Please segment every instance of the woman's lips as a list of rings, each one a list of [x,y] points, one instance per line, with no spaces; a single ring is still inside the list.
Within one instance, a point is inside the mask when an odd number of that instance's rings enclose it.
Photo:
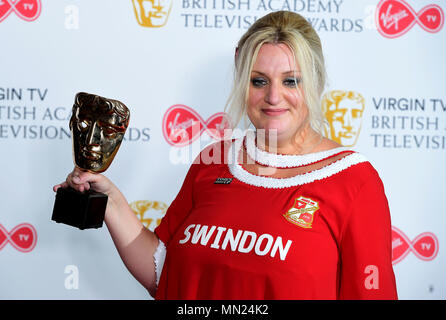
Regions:
[[[278,116],[283,114],[288,111],[288,109],[280,108],[278,109],[262,109],[262,112],[269,116]]]

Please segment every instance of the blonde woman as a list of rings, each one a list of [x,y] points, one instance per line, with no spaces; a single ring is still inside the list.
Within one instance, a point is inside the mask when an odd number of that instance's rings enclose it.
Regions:
[[[235,82],[227,107],[235,126],[244,119],[256,129],[240,139],[222,141],[205,149],[191,167],[180,191],[154,234],[143,227],[117,188],[106,177],[74,170],[64,183],[55,187],[71,186],[81,191],[91,189],[110,195],[105,221],[123,261],[134,276],[158,299],[396,299],[397,295],[391,260],[391,228],[389,208],[382,183],[376,171],[363,156],[322,136],[324,121],[320,101],[325,83],[325,69],[320,40],[310,24],[298,14],[280,11],[269,14],[253,24],[238,43],[235,60]],[[200,161],[204,157],[215,161]]]

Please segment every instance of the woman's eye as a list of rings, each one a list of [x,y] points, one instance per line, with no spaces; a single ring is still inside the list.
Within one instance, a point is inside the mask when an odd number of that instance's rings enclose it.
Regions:
[[[299,79],[298,78],[294,78],[290,77],[291,78],[286,78],[284,81],[284,85],[286,85],[288,87],[297,87],[298,83],[299,83]]]
[[[265,86],[268,83],[266,79],[262,78],[255,78],[251,79],[251,82],[253,86],[258,88],[261,87]]]

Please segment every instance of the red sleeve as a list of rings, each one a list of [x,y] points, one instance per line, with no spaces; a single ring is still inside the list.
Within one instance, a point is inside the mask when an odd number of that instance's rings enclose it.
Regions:
[[[392,265],[391,226],[390,213],[382,182],[377,173],[373,175],[361,188],[351,206],[348,219],[345,224],[340,243],[341,258],[339,298],[352,300],[363,299],[397,299],[396,283]]]
[[[180,190],[176,197],[169,207],[159,226],[155,230],[156,235],[167,245],[177,230],[181,225],[192,209],[194,204],[193,193],[193,187],[198,173],[202,167],[213,162],[221,164],[222,163],[227,163],[224,157],[227,154],[224,152],[233,140],[223,140],[210,145],[203,149],[197,157],[196,157],[187,174]]]
[[[194,162],[189,169],[181,188],[176,197],[169,207],[159,226],[155,229],[155,233],[159,238],[162,241],[167,245],[172,237],[180,226],[191,210],[193,206],[193,185],[200,165]]]

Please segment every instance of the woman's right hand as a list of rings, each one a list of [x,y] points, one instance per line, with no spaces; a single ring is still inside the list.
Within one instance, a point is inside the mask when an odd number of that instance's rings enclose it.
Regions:
[[[56,192],[61,187],[63,188],[70,187],[80,192],[91,190],[109,195],[114,187],[113,183],[107,178],[104,175],[81,170],[76,166],[73,171],[68,175],[65,181],[53,187],[53,191]]]

